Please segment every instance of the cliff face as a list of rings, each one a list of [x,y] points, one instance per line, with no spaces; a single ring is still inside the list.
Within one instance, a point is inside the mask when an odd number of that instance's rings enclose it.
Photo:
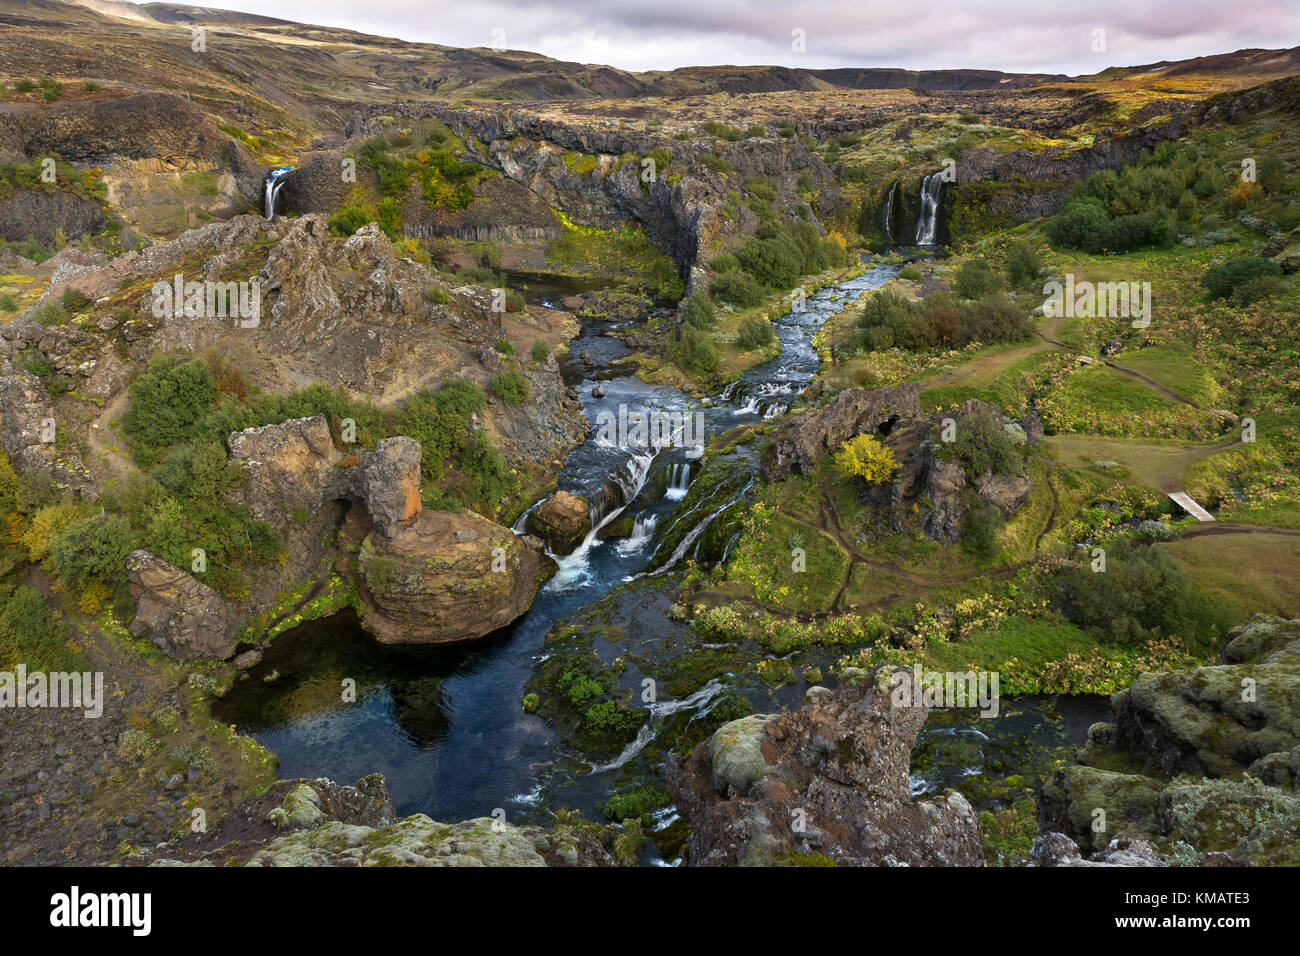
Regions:
[[[684,278],[689,278],[691,266],[708,262],[718,239],[740,236],[757,228],[757,220],[747,208],[728,221],[718,214],[736,183],[700,163],[701,157],[712,152],[727,162],[737,180],[761,173],[778,188],[778,204],[788,215],[800,201],[795,181],[805,175],[814,188],[829,186],[834,178],[829,168],[803,144],[753,138],[734,143],[687,143],[611,124],[567,122],[524,111],[455,110],[429,105],[405,103],[358,111],[344,131],[350,137],[375,135],[386,128],[381,116],[409,119],[433,115],[471,143],[482,144],[476,159],[526,188],[535,196],[580,224],[610,229],[633,222],[641,224],[649,238],[675,260]],[[503,193],[495,199],[523,209],[527,217],[516,227],[545,229],[545,223],[533,201],[516,194],[507,195],[508,187],[490,187]],[[642,160],[653,153],[670,156],[668,164],[658,163],[653,182],[642,182]],[[470,220],[462,228],[481,229]]]

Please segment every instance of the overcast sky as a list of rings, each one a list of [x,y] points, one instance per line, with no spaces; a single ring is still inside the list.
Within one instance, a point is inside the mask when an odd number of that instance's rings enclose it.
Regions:
[[[871,0],[502,0],[212,0],[206,5],[402,38],[458,46],[491,46],[501,30],[507,47],[585,63],[601,63],[638,71],[691,65],[776,64],[814,68],[861,66],[917,69],[980,68],[1018,72],[1093,73],[1103,68],[1186,58],[1253,47],[1274,48],[1300,45],[1300,3],[1295,0],[905,0],[889,3]],[[794,30],[803,30],[805,52],[792,50]]]

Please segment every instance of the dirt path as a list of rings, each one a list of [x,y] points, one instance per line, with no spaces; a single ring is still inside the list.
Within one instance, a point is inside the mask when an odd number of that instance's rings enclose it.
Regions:
[[[99,414],[87,430],[87,442],[90,454],[86,465],[94,470],[101,483],[108,478],[116,479],[120,483],[125,481],[128,476],[138,471],[136,465],[121,452],[119,444],[122,440],[110,424],[124,414],[129,404],[129,392],[124,387]]]

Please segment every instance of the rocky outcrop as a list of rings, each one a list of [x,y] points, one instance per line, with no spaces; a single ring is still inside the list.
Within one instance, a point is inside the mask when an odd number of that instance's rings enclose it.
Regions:
[[[1113,698],[1114,722],[1107,739],[1114,746],[1141,754],[1146,764],[1163,773],[1230,778],[1247,771],[1272,754],[1288,754],[1300,747],[1300,622],[1257,616],[1249,624],[1232,631],[1223,652],[1223,664],[1194,670],[1144,674]]]
[[[1094,725],[1075,765],[1062,769],[1044,786],[1039,808],[1039,831],[1056,831],[1074,839],[1086,853],[1116,838],[1145,840],[1168,862],[1190,864],[1219,853],[1218,864],[1300,865],[1300,851],[1294,838],[1300,829],[1300,622],[1260,616],[1231,633],[1222,664],[1185,671],[1146,674],[1112,698],[1113,722]]]
[[[835,693],[820,694],[802,710],[771,717],[757,716],[726,724],[682,761],[669,755],[668,782],[679,809],[692,825],[686,861],[692,865],[766,865],[793,855],[815,854],[849,865],[983,865],[983,841],[970,804],[956,791],[935,802],[913,802],[909,785],[910,753],[929,708],[912,704],[910,671],[887,666]]]
[[[19,473],[40,473],[48,475],[60,486],[75,489],[88,498],[96,498],[96,488],[75,444],[61,439],[50,396],[39,379],[9,362],[0,353],[0,446]],[[30,333],[11,326],[3,330],[14,338],[6,337],[0,344],[15,352],[24,350],[30,341],[20,337]],[[34,323],[29,328],[31,334],[40,335]]]
[[[586,501],[563,490],[559,490],[530,513],[527,525],[530,532],[544,540],[553,554],[566,555],[572,552],[583,540],[591,528],[590,510]]]
[[[231,461],[238,464],[244,477],[234,493],[254,516],[272,523],[287,539],[300,577],[322,557],[322,529],[342,520],[342,501],[364,507],[368,529],[358,562],[363,625],[385,643],[442,643],[477,638],[512,621],[529,607],[539,585],[555,568],[537,538],[516,536],[507,529],[473,513],[423,512],[420,495],[421,444],[403,436],[382,440],[373,451],[340,450],[335,444],[325,417],[320,415],[231,434]]]
[[[824,457],[838,451],[843,442],[859,434],[872,433],[884,436],[901,421],[921,418],[918,384],[906,384],[872,390],[850,389],[843,391],[825,408],[790,417],[775,430],[762,457],[761,467],[764,478],[770,481],[783,478],[793,473],[807,473]]]
[[[143,550],[136,550],[128,556],[126,566],[129,588],[137,604],[129,629],[134,636],[148,641],[177,660],[226,659],[234,653],[239,623],[233,608],[213,589],[187,573]]]
[[[425,511],[408,527],[398,528],[390,537],[375,533],[365,540],[359,560],[361,575],[362,623],[380,642],[398,644],[450,643],[480,637],[510,622],[527,610],[541,584],[556,568],[537,538],[520,536],[471,512],[456,513]]]
[[[618,827],[520,826],[486,817],[451,824],[439,823],[421,814],[398,818],[382,775],[371,774],[349,788],[322,778],[277,781],[268,791],[223,818],[210,833],[191,835],[134,854],[126,861],[132,865],[172,866],[197,865],[241,865],[283,867],[324,866],[423,866],[446,867],[479,866],[614,866],[630,862]]]
[[[558,217],[542,198],[522,184],[502,176],[488,176],[475,186],[475,200],[463,209],[435,209],[423,202],[409,204],[404,228],[407,235],[422,238],[448,237],[470,242],[489,242],[549,241],[560,238],[562,231]]]
[[[105,224],[104,212],[99,203],[61,190],[19,190],[0,203],[0,239],[14,241],[35,240],[48,247],[54,245],[59,234],[69,240],[102,231]]]

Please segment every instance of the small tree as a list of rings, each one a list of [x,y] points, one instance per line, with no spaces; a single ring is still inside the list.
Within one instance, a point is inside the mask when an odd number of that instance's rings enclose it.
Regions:
[[[869,484],[879,484],[890,480],[897,469],[897,463],[892,449],[883,446],[873,435],[861,434],[845,441],[834,457],[834,464],[844,475],[860,477]]]

